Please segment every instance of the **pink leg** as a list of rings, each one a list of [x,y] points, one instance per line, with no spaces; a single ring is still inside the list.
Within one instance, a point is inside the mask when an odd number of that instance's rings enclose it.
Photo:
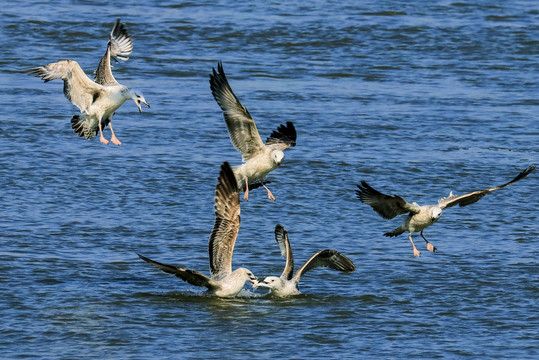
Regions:
[[[274,200],[274,201],[276,200],[274,196],[272,194],[270,190],[263,184],[261,185],[267,190],[268,196],[268,197],[270,200]]]
[[[416,248],[413,242],[412,238],[412,234],[410,231],[409,235],[409,239],[413,247],[413,252],[415,257],[420,256],[420,253]]]
[[[118,146],[122,144],[117,138],[115,135],[115,134],[112,127],[111,122],[109,122],[109,126],[112,134],[111,141],[113,143]]]
[[[249,190],[248,183],[248,179],[249,178],[245,177],[245,191],[243,199],[247,201],[248,201],[248,196]]]
[[[100,135],[100,140],[103,144],[107,144],[110,142],[104,138],[102,130],[101,121],[98,122],[98,127]]]
[[[422,238],[426,241],[427,245],[427,250],[430,251],[434,252],[438,249],[432,245],[423,235],[423,231],[421,231],[420,234]]]

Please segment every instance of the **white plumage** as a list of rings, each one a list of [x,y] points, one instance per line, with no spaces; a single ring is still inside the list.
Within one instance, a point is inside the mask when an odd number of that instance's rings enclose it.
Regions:
[[[222,109],[232,144],[242,155],[242,159],[245,163],[239,166],[233,167],[240,191],[245,191],[244,199],[248,200],[248,190],[263,186],[267,191],[268,199],[276,200],[271,192],[266,186],[266,174],[280,166],[284,158],[283,150],[296,144],[296,131],[292,122],[279,126],[277,130],[273,132],[264,144],[259,134],[254,120],[233,92],[229,84],[220,62],[217,71],[213,67],[213,71],[210,75],[210,87],[215,100]]]
[[[425,205],[421,206],[414,202],[410,204],[401,197],[397,195],[389,196],[381,193],[370,186],[364,181],[361,181],[361,185],[357,185],[358,189],[356,192],[358,199],[364,203],[369,205],[381,216],[387,219],[391,219],[399,215],[409,213],[402,225],[390,232],[384,234],[385,236],[392,237],[397,236],[408,230],[409,234],[409,239],[413,247],[414,256],[419,256],[420,252],[416,248],[411,237],[413,232],[420,232],[420,234],[427,244],[427,249],[434,252],[437,249],[423,236],[423,230],[437,221],[442,214],[442,210],[456,205],[463,206],[469,205],[476,202],[484,196],[493,191],[497,190],[514,183],[525,177],[536,168],[532,165],[523,171],[512,180],[502,185],[487,189],[472,192],[461,195],[453,195],[451,192],[448,197],[440,199],[436,205]]]
[[[76,61],[70,60],[62,60],[42,66],[25,70],[30,74],[41,78],[46,82],[56,79],[62,79],[64,83],[64,96],[79,108],[80,112],[71,119],[72,127],[79,136],[91,139],[99,131],[101,143],[107,144],[109,141],[104,138],[102,131],[104,127],[109,126],[111,130],[111,141],[117,145],[122,144],[115,135],[111,122],[114,112],[127,100],[132,98],[141,112],[141,103],[149,106],[142,94],[117,82],[112,74],[110,60],[111,58],[125,60],[132,50],[132,40],[118,18],[110,34],[106,52],[102,58],[96,71],[96,81],[91,80],[84,72]]]
[[[229,164],[225,162],[221,167],[215,194],[215,221],[208,244],[211,278],[197,271],[158,262],[150,259],[139,254],[139,257],[162,271],[172,274],[193,285],[207,288],[211,294],[221,297],[235,297],[242,289],[246,281],[254,283],[257,279],[249,269],[241,268],[232,271],[232,259],[233,251],[240,225],[240,202],[236,179]]]
[[[275,238],[280,247],[281,253],[286,259],[286,264],[282,273],[279,277],[273,276],[266,277],[262,282],[258,282],[253,286],[258,287],[268,287],[275,296],[284,297],[300,294],[298,286],[301,276],[310,270],[319,267],[328,267],[336,270],[348,272],[355,270],[355,266],[350,259],[335,250],[329,249],[318,251],[307,260],[293,276],[294,266],[294,260],[287,232],[283,226],[278,224],[275,229]]]

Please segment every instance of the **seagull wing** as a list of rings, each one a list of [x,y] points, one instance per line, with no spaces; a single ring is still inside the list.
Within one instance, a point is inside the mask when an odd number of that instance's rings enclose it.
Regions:
[[[410,213],[418,213],[420,209],[420,206],[416,204],[410,204],[401,197],[397,195],[389,196],[382,193],[374,189],[364,181],[361,181],[361,185],[357,185],[356,195],[360,201],[371,206],[380,216],[387,219],[391,219],[401,214]]]
[[[102,85],[96,83],[87,76],[76,61],[68,60],[62,60],[55,63],[51,63],[44,66],[37,67],[26,70],[26,72],[37,77],[41,77],[46,82],[61,78],[64,82],[64,96],[82,111],[87,111],[90,105],[102,94],[104,89]]]
[[[225,75],[221,62],[219,62],[217,71],[212,67],[213,72],[210,76],[210,87],[213,95],[216,101],[224,113],[224,116],[231,140],[234,146],[242,155],[244,162],[265,150],[265,146],[260,136],[254,121],[245,107],[240,102],[232,90]]]
[[[450,194],[448,197],[440,199],[438,202],[438,206],[442,209],[451,207],[457,205],[462,206],[466,206],[472,204],[476,202],[484,196],[488,194],[493,191],[497,190],[514,183],[520,180],[525,177],[535,169],[535,165],[531,165],[519,174],[512,180],[502,185],[495,187],[483,190],[476,191],[461,195],[456,195]]]
[[[308,260],[305,263],[296,273],[294,279],[296,283],[300,281],[301,276],[310,270],[319,267],[328,267],[336,270],[348,272],[355,270],[355,266],[352,261],[342,254],[335,250],[330,249],[326,249],[316,253]]]
[[[125,24],[120,23],[120,19],[117,19],[109,37],[109,40],[111,52],[111,57],[117,61],[119,59],[125,61],[129,59],[128,55],[132,54],[133,46],[133,42],[131,37],[128,33],[126,29]]]
[[[292,122],[287,122],[286,126],[281,124],[266,140],[266,145],[271,148],[283,150],[291,146],[295,146],[297,136],[295,128]]]
[[[289,280],[291,280],[293,276],[294,264],[293,254],[291,248],[287,232],[282,225],[278,224],[275,229],[275,238],[280,248],[282,256],[286,257],[286,262],[285,267],[280,277]]]
[[[117,63],[119,59],[125,61],[129,59],[128,55],[132,53],[133,45],[132,39],[129,34],[128,34],[124,24],[120,23],[120,19],[118,19],[114,25],[110,34],[106,53],[102,58],[95,72],[96,74],[95,80],[98,84],[105,85],[117,85],[118,83],[112,73],[112,67],[110,61],[112,57]]]
[[[240,205],[239,194],[236,180],[232,169],[228,162],[224,162],[221,166],[219,177],[219,182],[216,186],[215,199],[215,219],[214,226],[209,241],[209,248],[210,266],[212,277],[218,280],[226,276],[232,272],[232,256],[235,243],[240,225]]]
[[[150,259],[139,254],[137,254],[141,259],[149,263],[155,267],[167,273],[172,274],[189,283],[193,285],[198,286],[205,287],[211,290],[215,290],[218,286],[214,280],[203,274],[194,270],[185,269],[171,265],[161,263]]]

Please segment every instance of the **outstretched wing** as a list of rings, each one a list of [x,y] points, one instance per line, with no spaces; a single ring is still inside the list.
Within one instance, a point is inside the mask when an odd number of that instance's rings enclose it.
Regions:
[[[150,259],[139,254],[137,254],[141,259],[149,263],[155,267],[167,273],[172,274],[189,283],[196,286],[205,287],[213,291],[217,286],[217,285],[212,279],[205,275],[201,273],[194,270],[185,269],[171,265],[161,263]]]
[[[286,261],[285,267],[280,277],[289,280],[293,278],[294,262],[293,255],[290,244],[287,232],[283,226],[277,223],[275,230],[275,238],[280,248],[282,256],[285,257]]]
[[[124,24],[120,23],[120,19],[118,19],[114,25],[110,34],[106,52],[96,70],[96,76],[95,80],[98,84],[105,85],[114,85],[118,84],[112,73],[112,67],[110,61],[112,57],[117,63],[119,59],[125,61],[129,59],[128,55],[132,53],[133,43],[131,38],[126,29]]]
[[[281,124],[266,140],[266,144],[268,147],[280,150],[283,150],[291,146],[295,146],[297,136],[295,128],[292,122],[287,122],[286,126]]]
[[[391,219],[401,214],[410,213],[418,213],[420,208],[418,204],[410,204],[401,197],[397,195],[390,196],[383,194],[369,186],[365,181],[361,181],[361,185],[357,185],[356,195],[360,201],[371,206],[380,216],[387,219]]]
[[[43,66],[27,69],[26,72],[37,77],[41,77],[46,82],[61,78],[64,82],[64,96],[82,111],[87,111],[90,105],[100,96],[103,91],[103,87],[90,79],[84,72],[76,61],[68,60],[62,60],[55,63],[51,63]]]
[[[341,271],[350,272],[355,270],[355,266],[352,261],[342,254],[335,250],[330,249],[326,249],[318,252],[313,255],[297,272],[294,277],[296,283],[300,281],[301,276],[310,270],[319,267],[329,267],[329,268]]]
[[[210,87],[213,95],[216,101],[224,113],[225,120],[232,143],[237,150],[241,153],[244,161],[248,160],[264,150],[265,146],[260,136],[254,121],[245,107],[240,102],[232,90],[223,69],[221,61],[218,64],[218,72],[213,67],[210,76]]]
[[[232,169],[228,162],[224,162],[221,166],[219,177],[219,182],[216,186],[215,197],[215,219],[214,226],[209,241],[210,270],[213,278],[219,280],[232,272],[232,256],[235,243],[240,225],[240,205],[239,194],[236,179]]]
[[[519,174],[512,180],[502,185],[495,187],[483,190],[476,191],[461,195],[454,195],[451,193],[448,197],[440,199],[438,202],[438,206],[442,209],[451,207],[456,205],[463,206],[469,205],[475,203],[484,196],[488,194],[493,191],[497,190],[514,183],[520,180],[525,177],[535,169],[535,165],[531,165],[526,169]]]

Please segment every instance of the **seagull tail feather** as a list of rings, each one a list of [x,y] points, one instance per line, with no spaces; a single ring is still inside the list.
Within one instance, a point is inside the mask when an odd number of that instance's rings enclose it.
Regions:
[[[75,133],[77,133],[80,137],[84,137],[89,140],[94,136],[97,135],[97,130],[93,129],[93,130],[88,128],[85,124],[86,120],[86,115],[85,113],[81,113],[73,116],[71,120],[72,127]]]

